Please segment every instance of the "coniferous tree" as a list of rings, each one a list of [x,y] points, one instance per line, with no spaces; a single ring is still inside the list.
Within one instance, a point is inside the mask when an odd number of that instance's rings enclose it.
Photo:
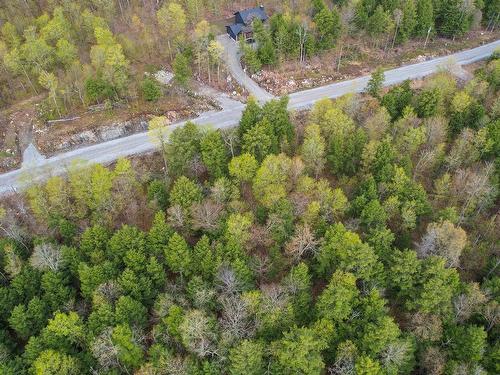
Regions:
[[[168,267],[171,271],[179,274],[182,276],[186,276],[190,274],[191,262],[191,256],[190,251],[186,242],[179,234],[175,233],[170,237],[167,247],[165,249],[165,260]]]
[[[380,97],[380,92],[383,86],[385,80],[385,76],[383,71],[381,68],[377,68],[372,74],[370,79],[367,85],[366,90],[370,95],[376,98]]]
[[[459,0],[450,0],[442,2],[439,12],[437,15],[437,29],[440,34],[446,37],[452,38],[459,37],[469,30],[471,23],[472,16],[469,8],[462,6],[462,2]]]
[[[227,166],[227,151],[220,131],[210,131],[201,138],[200,145],[202,160],[207,168],[208,172],[213,179],[216,179],[224,176]]]
[[[426,37],[430,33],[435,33],[435,27],[434,23],[435,19],[433,1],[431,0],[417,0],[416,5],[416,16],[415,35],[422,37]]]
[[[244,134],[256,125],[260,120],[262,116],[262,110],[258,103],[254,97],[250,96],[248,100],[247,104],[239,122],[238,133],[240,141],[243,139]]]

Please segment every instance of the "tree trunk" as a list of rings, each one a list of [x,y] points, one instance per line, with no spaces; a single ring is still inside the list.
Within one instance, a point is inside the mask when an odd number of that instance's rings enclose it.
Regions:
[[[60,118],[62,117],[62,116],[57,103],[57,98],[55,92],[52,92],[51,95],[53,99],[55,107],[56,107],[56,110]]]
[[[498,22],[498,19],[500,15],[500,13],[497,13],[497,15],[494,22],[493,23],[491,32],[495,32],[494,31]]]
[[[341,71],[340,70],[340,68],[342,56],[344,45],[343,41],[342,44],[341,44],[338,58],[337,65],[337,72]]]
[[[38,95],[38,92],[34,86],[32,82],[27,73],[21,63],[21,66],[22,70],[26,77],[29,83],[36,95]]]
[[[170,61],[174,60],[172,58],[171,43],[169,39],[168,38],[167,43],[169,54]]]
[[[395,48],[394,47],[397,34],[399,26],[397,23],[396,27],[395,32],[392,43],[391,49]]]
[[[201,77],[201,52],[199,52],[198,55],[198,76]]]

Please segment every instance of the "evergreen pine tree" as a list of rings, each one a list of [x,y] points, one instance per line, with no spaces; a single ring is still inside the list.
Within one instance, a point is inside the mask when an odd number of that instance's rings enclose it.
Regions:
[[[417,0],[416,9],[416,21],[417,21],[414,32],[416,36],[422,37],[426,37],[430,29],[433,34],[435,26],[434,23],[434,9],[432,0]]]
[[[171,271],[181,274],[183,276],[187,276],[190,272],[191,260],[191,255],[187,244],[183,237],[176,233],[174,233],[171,237],[165,250],[165,258],[167,265]]]

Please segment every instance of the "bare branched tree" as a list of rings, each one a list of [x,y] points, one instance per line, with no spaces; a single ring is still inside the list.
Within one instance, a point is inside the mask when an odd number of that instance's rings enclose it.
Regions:
[[[216,341],[217,337],[213,329],[213,324],[207,316],[201,310],[190,310],[185,316],[180,328],[183,343],[188,350],[200,357],[205,357],[211,355],[215,355],[217,352]]]
[[[229,342],[233,342],[250,337],[255,333],[255,323],[248,305],[239,295],[234,295],[230,296],[222,296],[219,300],[222,306],[222,313],[219,321],[224,335],[227,335],[226,340]]]
[[[121,288],[119,284],[113,280],[104,283],[98,286],[97,291],[97,292],[105,298],[109,303],[113,303],[120,297],[121,293]]]
[[[104,332],[95,339],[91,347],[91,351],[93,356],[97,361],[100,367],[100,369],[105,371],[119,366],[118,353],[118,348],[113,344],[112,339],[112,328],[107,328]]]
[[[478,168],[460,169],[454,174],[450,193],[462,207],[459,218],[459,223],[463,223],[467,219],[473,216],[479,215],[492,205],[497,193],[497,187],[490,182],[495,169],[493,163],[488,163]]]
[[[356,373],[355,368],[356,346],[350,341],[345,342],[340,344],[337,350],[335,362],[333,364],[328,370],[329,375],[353,375]]]
[[[317,252],[319,241],[315,238],[314,234],[308,225],[299,225],[296,229],[294,235],[290,241],[286,245],[285,250],[287,254],[291,256],[296,263],[305,256],[309,255],[313,255]]]
[[[267,227],[262,225],[254,224],[251,228],[250,240],[250,244],[252,248],[269,248],[273,244],[273,240],[269,231]]]
[[[443,329],[441,319],[436,315],[426,314],[418,312],[408,317],[409,326],[409,330],[416,336],[420,339],[424,341],[437,341],[442,338]]]
[[[439,348],[431,346],[426,349],[423,353],[421,359],[421,366],[425,373],[431,375],[441,375],[444,371],[446,363],[446,359],[445,355]]]
[[[189,170],[192,175],[197,178],[199,178],[204,174],[207,172],[206,166],[204,164],[199,154],[196,154],[193,158],[190,163]]]
[[[60,249],[54,245],[49,243],[44,243],[46,244],[36,245],[30,258],[30,263],[35,269],[45,270],[58,271],[61,265],[62,261],[62,255]]]
[[[238,145],[238,135],[237,130],[235,127],[234,129],[230,129],[224,130],[221,132],[222,138],[226,146],[229,150],[231,154],[231,158],[235,156],[235,152]]]
[[[222,214],[224,209],[222,205],[208,199],[198,204],[193,205],[191,209],[191,214],[193,222],[193,227],[195,230],[214,231],[218,228],[220,223],[219,220]]]
[[[234,271],[230,267],[226,266],[222,266],[219,270],[217,277],[217,289],[222,295],[227,296],[233,295],[241,293],[243,289],[242,283],[238,280]]]
[[[185,227],[187,220],[185,213],[181,206],[177,205],[176,205],[169,207],[167,211],[167,220],[168,222],[174,229],[181,230]]]
[[[458,267],[460,256],[467,242],[467,237],[465,231],[461,228],[456,226],[450,222],[446,220],[440,223],[432,223],[428,225],[426,233],[417,247],[417,252],[422,258],[434,255],[441,256],[446,259],[448,267]]]
[[[404,364],[408,357],[408,355],[412,350],[409,342],[404,340],[399,340],[391,343],[382,351],[381,355],[381,361],[386,369],[398,369]]]
[[[474,313],[479,312],[487,301],[487,297],[481,290],[478,283],[473,283],[468,285],[469,286],[467,291],[455,297],[453,301],[453,304],[455,312],[455,319],[459,322],[463,322],[470,318]]]
[[[500,323],[500,304],[494,300],[492,300],[483,307],[482,311],[482,315],[487,322],[486,330],[489,331],[498,324]]]

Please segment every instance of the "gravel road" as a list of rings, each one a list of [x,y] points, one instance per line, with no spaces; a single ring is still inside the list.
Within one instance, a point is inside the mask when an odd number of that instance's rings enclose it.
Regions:
[[[152,151],[155,147],[152,143],[147,133],[139,133],[133,135],[74,150],[45,159],[39,159],[38,165],[32,166],[26,165],[20,169],[5,173],[0,175],[0,194],[5,194],[15,190],[21,189],[29,184],[43,180],[51,176],[65,173],[70,165],[76,162],[84,164],[100,163],[107,164],[119,158]],[[489,57],[500,45],[500,40],[476,48],[451,55],[415,64],[405,66],[385,72],[385,85],[392,85],[408,79],[414,79],[434,73],[442,66],[447,64],[451,61],[459,65],[466,65]],[[349,93],[363,91],[369,79],[369,75],[351,80],[335,83],[320,87],[299,92],[290,95],[289,109],[297,109],[310,107],[315,101],[325,97],[334,98]],[[267,101],[273,97],[266,92],[247,76],[240,67],[236,53],[237,44],[229,40],[232,44],[225,43],[227,62],[236,80],[261,101]],[[215,128],[227,128],[237,125],[244,107],[243,105],[235,105],[221,111],[205,113],[192,121],[201,126],[209,125]],[[169,125],[169,129],[183,126],[185,122]],[[225,37],[218,39],[224,41]]]

